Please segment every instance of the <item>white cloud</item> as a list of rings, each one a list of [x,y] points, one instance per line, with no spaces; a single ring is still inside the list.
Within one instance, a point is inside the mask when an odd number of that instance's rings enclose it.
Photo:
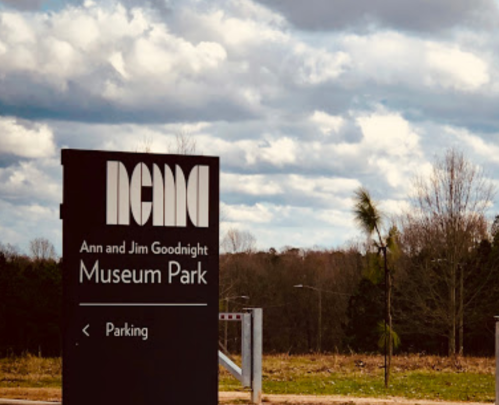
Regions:
[[[490,77],[488,64],[483,58],[469,51],[460,49],[457,44],[422,39],[388,31],[364,36],[352,35],[346,35],[342,41],[345,51],[351,56],[352,74],[349,80],[359,82],[363,79],[369,79],[385,85],[396,85],[401,83],[409,87],[423,86],[432,89],[448,89],[462,91],[476,91],[489,82]]]
[[[401,192],[406,192],[409,186],[409,181],[418,167],[425,163],[420,145],[420,136],[407,120],[399,114],[381,109],[375,113],[364,115],[360,115],[357,119],[364,135],[358,151],[361,156],[367,156],[367,162],[372,171],[384,175],[389,185]]]
[[[402,157],[415,152],[418,146],[419,137],[410,126],[409,122],[396,113],[388,112],[382,112],[379,114],[374,114],[365,116],[361,116],[357,119],[365,137],[363,141],[370,149],[380,152],[384,152],[393,156],[398,156]]]
[[[429,31],[397,31],[380,30],[374,25],[362,30],[303,31],[295,29],[282,15],[252,0],[173,1],[169,10],[154,10],[155,2],[83,1],[63,4],[54,11],[0,12],[0,109],[11,116],[36,117],[29,121],[0,116],[0,195],[2,232],[17,240],[34,231],[21,217],[59,228],[59,220],[50,221],[60,202],[60,168],[55,149],[63,146],[93,149],[136,151],[147,148],[161,154],[175,149],[175,134],[184,133],[196,140],[196,153],[221,157],[221,196],[228,224],[253,232],[262,247],[337,245],[358,233],[351,221],[352,190],[364,183],[375,195],[382,195],[385,211],[396,212],[402,205],[415,172],[427,172],[434,153],[440,154],[449,140],[463,146],[469,154],[495,168],[499,162],[499,148],[493,134],[497,132],[498,78],[495,31],[447,32],[445,36]],[[341,9],[357,14],[355,7],[346,6]]]
[[[114,52],[114,53],[110,55],[109,59],[108,59],[110,63],[115,69],[124,79],[128,79],[130,77],[126,70],[125,64],[122,53],[120,52]]]
[[[225,223],[226,228],[234,228],[247,230],[256,236],[258,248],[266,249],[270,247],[279,248],[286,246],[291,246],[303,248],[311,248],[315,246],[323,246],[328,247],[340,245],[358,233],[352,225],[351,214],[346,215],[340,210],[319,210],[308,207],[298,207],[269,204],[256,204],[252,206],[244,205],[224,205],[224,211],[230,211],[229,222]]]
[[[310,117],[310,121],[318,125],[321,132],[326,135],[333,133],[338,133],[345,121],[341,116],[334,116],[330,115],[325,112],[316,110]]]
[[[0,93],[0,101],[10,93],[9,103],[32,103],[32,98],[17,89],[17,81],[20,74],[33,93],[44,93],[47,110],[51,111],[53,104],[59,103],[78,116],[88,110],[106,117],[103,109],[124,109],[123,116],[129,119],[126,110],[142,110],[154,118],[182,114],[195,116],[197,109],[214,118],[234,119],[234,112],[242,116],[269,115],[268,105],[287,96],[286,84],[310,87],[336,82],[352,62],[348,53],[315,46],[287,32],[282,17],[253,2],[247,0],[243,2],[230,2],[230,7],[216,3],[209,7],[177,7],[173,18],[162,21],[148,8],[135,7],[127,9],[119,3],[109,2],[73,6],[69,5],[57,12],[16,14],[0,12],[0,77],[4,77],[6,90]],[[61,114],[55,108],[52,114]]]
[[[256,199],[267,204],[283,204],[292,208],[315,207],[319,210],[333,208],[337,210],[350,209],[351,201],[351,196],[356,188],[360,186],[360,182],[355,179],[315,176],[306,176],[295,174],[276,174],[256,175],[225,173],[221,173],[221,190],[223,195],[227,196],[225,201],[231,201],[236,196],[245,198]]]
[[[52,130],[47,124],[39,124],[27,123],[25,125],[12,117],[0,117],[0,155],[5,154],[13,154],[21,157],[34,158],[49,157],[55,153],[55,147]]]
[[[334,226],[337,229],[348,229],[353,227],[354,221],[353,215],[351,212],[335,209],[328,210],[323,210],[318,213],[318,217],[326,223],[326,224]]]
[[[0,34],[1,38],[8,43],[20,46],[27,44],[34,44],[36,41],[36,34],[30,26],[20,14],[8,12],[1,13]]]
[[[34,161],[21,161],[19,164],[5,168],[0,168],[0,194],[4,200],[21,202],[25,204],[29,201],[43,202],[53,204],[59,203],[62,195],[60,182],[49,174],[54,165],[59,165],[55,159],[49,163],[49,167]]]
[[[272,179],[270,176],[258,175],[245,175],[229,173],[225,173],[221,172],[221,186],[222,192],[229,193],[234,193],[259,196],[270,196],[282,194],[283,190],[280,184]]]
[[[458,128],[447,126],[443,129],[445,131],[457,139],[462,144],[466,145],[465,149],[471,149],[475,153],[485,160],[490,162],[499,163],[499,146],[490,142],[486,142],[486,141],[475,134],[470,133],[470,132],[463,128]]]
[[[294,49],[294,54],[292,59],[298,59],[292,61],[292,66],[297,66],[298,72],[298,83],[316,85],[336,79],[348,68],[351,62],[351,58],[347,53],[341,52],[332,53],[324,49],[316,49],[308,46],[302,43],[298,43]]]
[[[259,147],[255,152],[258,153],[259,157],[262,161],[268,162],[276,166],[281,167],[287,164],[291,164],[296,162],[298,147],[297,143],[293,140],[287,137],[283,137],[281,138],[269,140],[267,145]]]
[[[477,89],[489,82],[489,69],[485,61],[469,52],[464,52],[455,47],[444,46],[440,44],[428,43],[426,56],[430,71],[427,75],[428,84],[435,87],[440,86],[454,88],[465,91]]]
[[[211,135],[205,135],[198,138],[200,147],[203,150],[208,154],[224,155],[225,163],[240,167],[253,166],[257,166],[263,163],[276,167],[283,167],[287,165],[292,165],[296,163],[300,146],[297,141],[286,136],[281,137],[268,134],[255,134],[255,139],[247,139],[229,142],[225,140],[219,139]],[[264,139],[258,139],[258,135],[262,136]]]
[[[175,22],[180,30],[188,37],[195,41],[201,41],[205,38],[222,43],[238,55],[243,54],[250,48],[266,43],[281,43],[289,41],[289,36],[283,31],[284,19],[276,13],[272,13],[266,8],[257,5],[253,2],[245,0],[243,1],[229,1],[229,7],[212,6],[208,12],[201,11],[195,7],[187,7],[179,10],[179,20]]]
[[[247,139],[231,141],[217,138],[215,125],[206,132],[215,131],[213,135],[206,133],[200,139],[199,146],[208,154],[221,154],[224,165],[240,173],[250,168],[257,169],[267,168],[266,181],[262,177],[248,176],[241,176],[241,184],[238,189],[246,194],[255,195],[257,189],[261,186],[263,196],[269,194],[269,184],[274,184],[271,188],[274,195],[281,194],[276,184],[282,185],[283,195],[301,187],[303,192],[313,190],[316,194],[323,183],[324,173],[347,173],[348,177],[343,185],[351,191],[360,184],[357,180],[348,180],[355,176],[378,173],[378,181],[383,179],[400,193],[407,191],[410,179],[416,171],[427,163],[421,147],[421,140],[424,132],[404,118],[400,113],[379,106],[373,111],[351,111],[343,116],[334,116],[318,111],[302,118],[305,127],[312,135],[295,138],[282,134],[271,134],[265,133],[255,134],[253,139]],[[347,139],[342,132],[348,127],[357,127],[359,132],[358,138]],[[326,199],[327,191],[317,198],[321,202]],[[326,137],[317,136],[317,132],[332,134]],[[334,181],[342,177],[335,174],[329,177]],[[314,176],[303,176],[302,172],[313,172]],[[237,184],[236,175],[233,175],[231,184]],[[280,172],[278,179],[272,175]],[[255,191],[248,194],[248,188]],[[294,179],[288,183],[288,179]]]
[[[402,200],[386,199],[381,201],[380,202],[380,207],[382,211],[391,216],[395,216],[400,215],[409,211],[411,207],[407,200]]]
[[[324,193],[325,198],[328,194],[331,198],[335,194],[346,195],[350,195],[353,193],[354,189],[360,186],[359,180],[350,178],[331,178],[320,176],[309,180],[313,185],[314,183],[318,191]]]
[[[252,223],[269,223],[273,218],[273,214],[269,208],[262,204],[256,204],[252,206],[244,205],[230,205],[224,204],[224,213],[226,216],[226,221],[228,222],[241,223],[249,225]]]
[[[47,85],[57,92],[64,94],[73,81],[91,97],[100,97],[120,104],[131,105],[140,105],[160,99],[166,95],[170,97],[184,93],[186,99],[192,96],[187,87],[195,85],[199,77],[205,77],[207,71],[219,69],[228,56],[221,44],[207,41],[192,43],[170,33],[167,26],[140,8],[129,10],[118,4],[111,6],[107,3],[100,6],[80,7],[68,6],[59,12],[48,14],[24,14],[0,13],[0,37],[2,41],[0,56],[0,76],[8,78],[10,74],[24,72],[32,82],[33,92],[42,84]]]
[[[61,252],[62,234],[60,224],[58,208],[42,206],[36,203],[18,204],[14,204],[0,199],[0,242],[7,243],[17,246],[26,252],[30,240],[40,236],[48,238],[56,247],[56,251]]]

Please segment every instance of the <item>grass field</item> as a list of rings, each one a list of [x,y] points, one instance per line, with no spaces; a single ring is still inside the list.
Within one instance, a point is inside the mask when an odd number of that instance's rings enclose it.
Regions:
[[[62,360],[59,358],[42,358],[30,355],[19,357],[11,357],[0,359],[0,398],[5,398],[26,399],[48,401],[60,401],[61,397],[62,374]]]
[[[425,399],[459,401],[494,402],[494,382],[495,362],[493,358],[462,357],[457,359],[433,356],[395,356],[392,365],[392,377],[390,389],[385,390],[383,382],[383,360],[382,356],[364,355],[317,355],[297,356],[276,355],[263,357],[263,394],[291,394],[344,395],[354,397],[387,397],[394,396],[415,399]],[[44,400],[61,400],[61,379],[62,362],[60,358],[42,358],[28,355],[0,359],[0,397],[9,398],[24,398]],[[226,370],[220,369],[220,391],[240,391],[244,390]]]
[[[378,355],[324,355],[290,356],[281,355],[277,356],[265,356],[263,364],[263,392],[267,394],[304,394],[327,395],[345,395],[355,397],[385,397],[394,396],[418,399],[461,401],[494,402],[495,362],[493,358],[479,358],[465,357],[457,359],[433,356],[395,356],[392,363],[392,375],[390,388],[385,391],[383,375],[383,357]],[[224,369],[220,374],[220,390],[225,391],[240,390],[240,384]]]

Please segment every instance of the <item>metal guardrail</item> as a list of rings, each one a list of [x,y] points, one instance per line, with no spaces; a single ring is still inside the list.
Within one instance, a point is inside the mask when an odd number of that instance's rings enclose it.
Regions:
[[[241,340],[242,366],[240,367],[221,351],[218,352],[219,360],[219,364],[226,368],[232,375],[240,381],[243,386],[251,388],[251,403],[260,405],[262,400],[262,333],[263,327],[262,308],[247,309],[245,313],[219,313],[219,321],[238,321],[242,322],[241,334],[242,338]]]

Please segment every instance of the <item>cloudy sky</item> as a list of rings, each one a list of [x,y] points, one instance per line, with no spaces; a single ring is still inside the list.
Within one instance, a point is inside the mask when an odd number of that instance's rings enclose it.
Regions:
[[[414,175],[427,173],[432,161],[450,147],[459,147],[471,161],[482,166],[493,181],[499,183],[499,2],[495,0],[111,0],[0,0],[0,241],[26,250],[29,240],[43,235],[61,251],[61,224],[59,218],[61,183],[60,148],[73,148],[136,151],[147,147],[160,154],[174,149],[178,133],[195,140],[198,154],[221,156],[221,200],[224,216],[223,229],[234,228],[253,232],[259,248],[338,246],[359,235],[351,218],[352,191],[360,185],[366,186],[387,212],[395,213],[404,208]],[[489,212],[499,211],[498,203]]]

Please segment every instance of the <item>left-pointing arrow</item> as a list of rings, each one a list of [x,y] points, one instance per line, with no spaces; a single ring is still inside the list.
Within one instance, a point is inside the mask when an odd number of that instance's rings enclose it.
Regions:
[[[88,337],[90,336],[87,330],[88,329],[90,325],[88,323],[82,330],[83,333]]]

